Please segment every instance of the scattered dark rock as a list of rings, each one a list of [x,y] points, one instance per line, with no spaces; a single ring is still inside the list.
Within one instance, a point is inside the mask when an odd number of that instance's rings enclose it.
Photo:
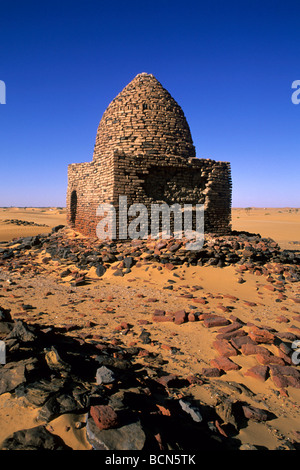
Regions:
[[[61,438],[57,436],[52,434],[42,425],[29,429],[21,430],[14,433],[3,441],[1,448],[1,450],[68,450],[73,450],[65,444]]]
[[[139,451],[143,449],[145,444],[146,438],[145,432],[144,432],[140,421],[135,421],[113,429],[100,430],[91,416],[87,419],[87,438],[88,440],[95,450],[114,450]]]

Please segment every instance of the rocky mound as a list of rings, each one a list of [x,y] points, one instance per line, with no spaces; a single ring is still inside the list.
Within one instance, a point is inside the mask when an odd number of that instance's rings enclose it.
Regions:
[[[263,238],[258,234],[252,234],[244,232],[233,232],[228,236],[217,237],[212,234],[206,234],[202,249],[192,250],[186,250],[187,239],[179,240],[174,239],[166,240],[139,240],[125,241],[121,243],[116,241],[102,242],[98,239],[86,238],[70,238],[65,235],[64,226],[53,227],[51,235],[40,235],[18,239],[5,243],[0,250],[0,260],[14,259],[18,260],[22,255],[26,255],[24,250],[33,248],[37,250],[43,249],[55,260],[76,265],[81,269],[86,269],[95,266],[100,277],[113,262],[120,261],[116,274],[121,275],[128,273],[132,265],[138,262],[143,255],[143,260],[157,262],[165,265],[170,269],[174,266],[185,264],[195,266],[210,266],[223,267],[231,265],[238,265],[245,266],[248,270],[264,272],[264,266],[269,263],[287,264],[293,267],[300,266],[300,252],[291,250],[281,250],[279,245],[273,240],[269,238]],[[291,269],[291,278],[299,279],[296,269]]]

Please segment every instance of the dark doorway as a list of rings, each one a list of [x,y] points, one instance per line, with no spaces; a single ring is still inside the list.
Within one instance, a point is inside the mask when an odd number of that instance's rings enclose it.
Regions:
[[[75,189],[71,194],[70,205],[70,220],[72,225],[75,225],[75,223],[77,212],[77,193]]]

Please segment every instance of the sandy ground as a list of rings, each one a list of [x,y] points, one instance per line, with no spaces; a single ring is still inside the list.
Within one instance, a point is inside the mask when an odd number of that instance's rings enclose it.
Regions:
[[[295,249],[300,250],[300,209],[294,208],[234,208],[232,211],[232,229],[240,231],[246,231],[255,233],[259,233],[263,237],[268,237],[272,238],[280,245],[282,249],[286,249],[291,250]]]
[[[12,208],[0,208],[0,241],[8,241],[20,237],[34,236],[43,233],[47,233],[51,232],[51,228],[57,225],[66,224],[66,213],[65,209],[53,208]],[[36,226],[18,225],[15,223],[8,223],[3,221],[11,221],[15,220],[31,222],[41,225],[47,225],[45,226]]]
[[[236,282],[240,275],[234,266],[222,268],[193,266],[181,266],[172,271],[162,269],[155,263],[134,266],[131,273],[123,277],[113,276],[113,265],[101,279],[97,277],[93,267],[88,273],[87,278],[90,282],[75,289],[76,295],[69,293],[71,277],[61,278],[60,273],[64,268],[54,261],[42,265],[42,274],[36,277],[26,274],[12,276],[17,285],[1,292],[1,307],[10,308],[13,317],[40,324],[63,326],[74,324],[79,325],[81,334],[90,334],[96,338],[100,335],[110,339],[119,338],[125,346],[140,345],[138,338],[143,328],[151,333],[152,343],[146,347],[151,351],[161,352],[168,362],[166,367],[168,371],[185,377],[200,372],[203,367],[210,367],[210,360],[216,356],[213,346],[218,328],[205,328],[201,322],[190,322],[180,325],[169,322],[159,323],[151,322],[154,308],[172,312],[198,305],[193,299],[181,295],[194,292],[194,298],[204,298],[206,302],[200,305],[201,311],[224,315],[224,308],[243,321],[273,327],[280,332],[290,331],[293,326],[299,328],[299,305],[292,300],[298,295],[296,283],[290,284],[285,291],[286,299],[278,302],[278,293],[267,290],[268,282],[264,276],[258,276],[248,272],[243,273],[244,283]],[[299,407],[300,389],[290,388],[287,397],[280,396],[270,379],[263,383],[243,374],[256,363],[254,357],[241,355],[234,358],[242,369],[229,372],[217,380],[224,382],[224,388],[229,383],[240,383],[246,385],[255,395],[252,405],[263,408],[268,406],[278,417],[266,424],[253,423],[241,430],[238,436],[242,443],[260,445],[272,450],[279,445],[281,435],[294,439],[294,431],[300,432]],[[253,209],[233,209],[233,229],[257,233],[275,239],[284,249],[300,249],[300,213],[295,209]],[[15,403],[9,393],[0,396],[0,442],[14,431],[36,425],[36,410]],[[83,417],[65,414],[47,425],[54,433],[60,435],[73,449],[90,449],[83,431],[76,429],[74,423]],[[14,218],[33,221],[51,226],[65,223],[65,213],[59,210],[17,209],[0,210],[0,219]],[[30,235],[28,230],[38,233],[39,227],[19,228],[14,232],[14,226],[0,224],[0,234],[3,240]],[[196,385],[193,394],[201,401],[208,404],[212,399],[208,388]],[[132,327],[125,336],[115,330],[121,321],[127,321]],[[22,311],[21,306],[29,302],[34,308],[30,313]],[[178,347],[183,354],[173,356],[170,351],[170,346]],[[162,289],[169,285],[173,283],[173,291]],[[148,320],[148,325],[141,325],[140,320]],[[276,353],[272,345],[268,345],[269,351]],[[284,315],[286,322],[278,320]],[[162,346],[158,348],[154,342],[159,342]],[[40,260],[47,255],[41,252]]]

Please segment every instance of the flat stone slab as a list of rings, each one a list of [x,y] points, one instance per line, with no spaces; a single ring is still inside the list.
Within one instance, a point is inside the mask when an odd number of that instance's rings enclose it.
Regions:
[[[224,317],[220,316],[213,316],[206,318],[203,322],[204,326],[208,328],[221,326],[225,326],[230,324],[230,321]]]
[[[124,425],[118,428],[101,430],[97,427],[92,417],[88,417],[86,426],[87,436],[88,440],[95,450],[126,450],[131,451],[138,450],[142,450],[146,440],[146,436],[139,421]]]

